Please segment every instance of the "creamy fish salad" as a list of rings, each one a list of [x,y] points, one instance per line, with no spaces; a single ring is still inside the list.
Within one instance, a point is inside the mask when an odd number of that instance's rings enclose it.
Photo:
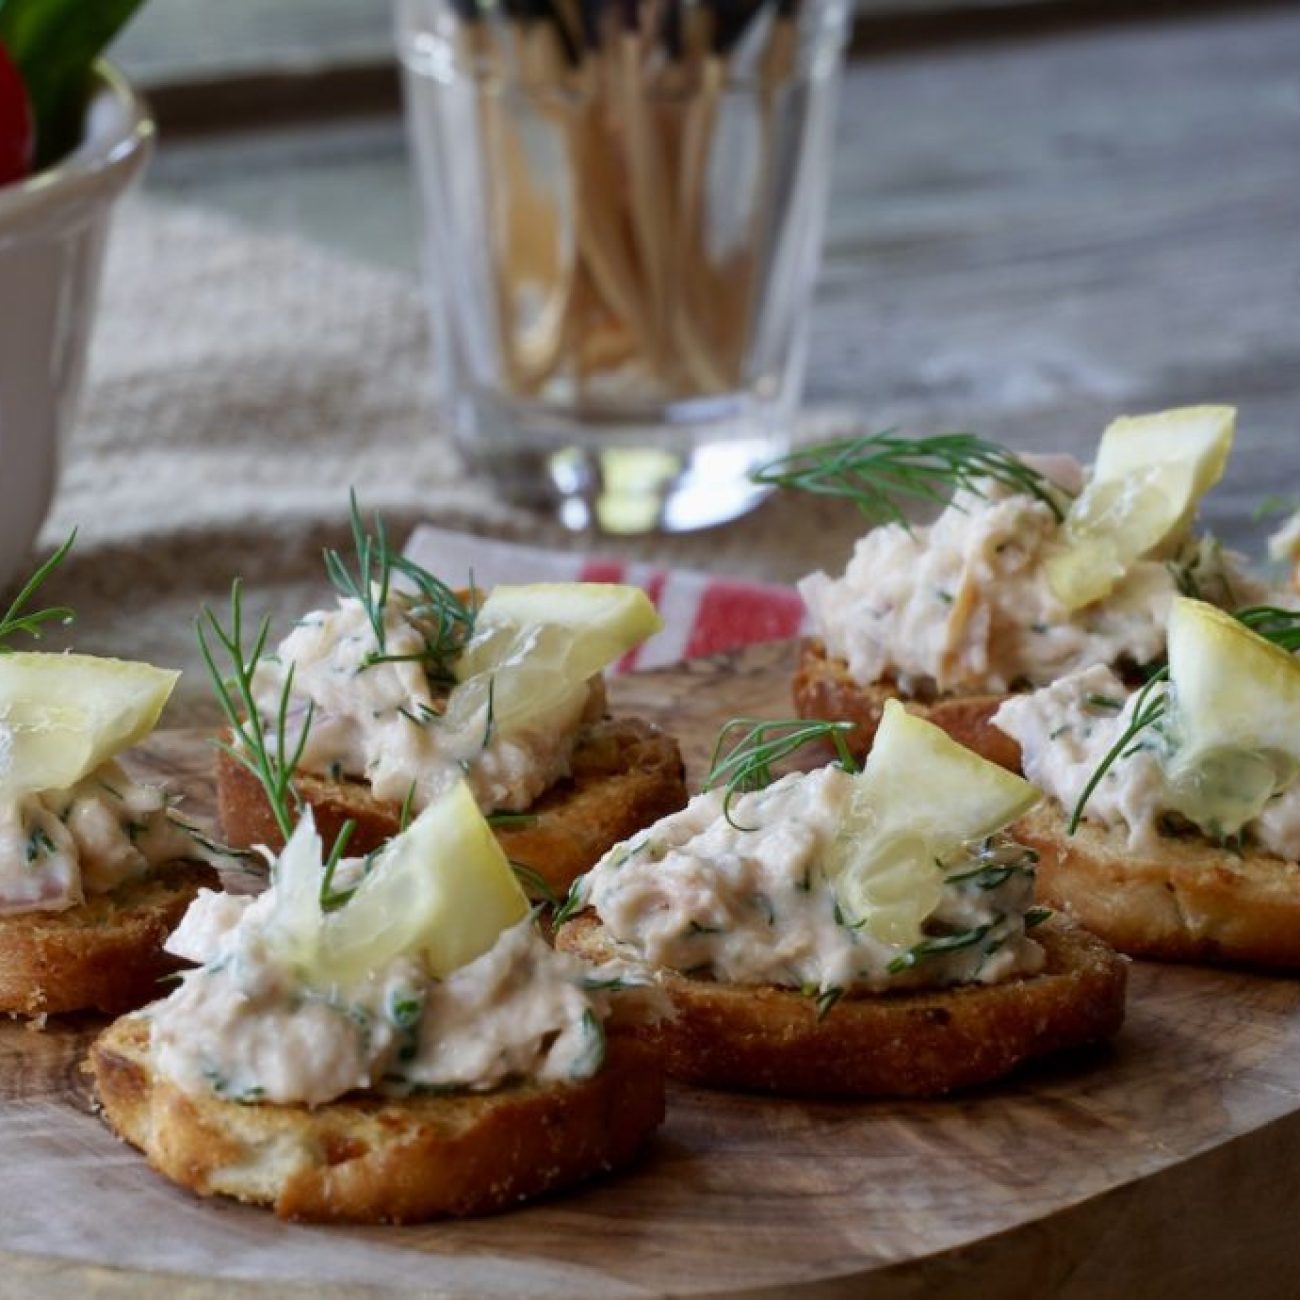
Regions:
[[[190,834],[173,820],[165,792],[133,781],[119,764],[110,760],[68,789],[32,794],[0,802],[0,914],[65,910],[141,877],[163,863],[196,855],[196,845]]]
[[[1177,593],[1191,591],[1228,609],[1257,601],[1266,590],[1245,574],[1241,557],[1186,532],[1157,557],[1134,562],[1108,597],[1070,613],[1052,593],[1044,563],[1059,546],[1060,525],[1048,503],[988,480],[977,492],[960,491],[932,525],[908,529],[897,523],[878,527],[859,540],[842,578],[811,574],[798,584],[816,632],[832,655],[846,660],[851,677],[865,685],[888,678],[907,694],[1001,692],[1045,684],[1066,673],[1095,663],[1141,665],[1162,657],[1169,604]],[[1074,462],[1069,470],[1052,469],[1057,482],[1082,483],[1083,470]]]
[[[150,1021],[152,1058],[158,1071],[187,1092],[246,1102],[323,1104],[353,1091],[376,1091],[395,1096],[490,1090],[516,1080],[564,1081],[590,1078],[605,1059],[605,1025],[614,997],[645,982],[619,962],[593,969],[547,946],[531,916],[502,932],[492,948],[440,981],[430,976],[416,955],[385,960],[359,979],[333,983],[296,965],[276,926],[277,894],[274,885],[256,898],[202,890],[167,943],[166,950],[197,965],[168,998],[139,1013]],[[343,861],[336,876],[341,885],[356,881],[367,869],[364,858]],[[650,1016],[658,1005],[652,989],[631,995]]]
[[[762,790],[742,795],[725,808],[723,791],[710,790],[609,853],[575,885],[569,907],[591,906],[622,955],[650,966],[729,983],[784,986],[832,1000],[843,993],[993,982],[1039,973],[1046,958],[1029,931],[1045,914],[1032,906],[1034,853],[1002,836],[969,846],[933,869],[943,877],[940,901],[925,923],[922,941],[905,948],[874,938],[868,925],[851,923],[838,903],[831,872],[853,804],[854,776],[833,765],[810,773],[790,773]]]
[[[1098,766],[1129,727],[1139,700],[1110,668],[1099,665],[1072,673],[1040,691],[1007,699],[995,715],[992,722],[1020,744],[1026,777],[1070,812],[1079,801]],[[1178,808],[1184,801],[1169,775],[1169,762],[1177,748],[1176,726],[1158,724],[1145,729],[1102,778],[1089,797],[1083,816],[1089,822],[1123,831],[1130,851],[1141,852],[1157,848],[1163,834],[1188,824]],[[1273,797],[1256,816],[1244,822],[1240,834],[1265,852],[1292,861],[1300,860],[1300,782],[1292,782]],[[1206,808],[1232,797],[1230,784],[1219,790],[1200,790],[1199,801]]]
[[[557,677],[550,697],[540,696],[532,713],[504,724],[493,716],[491,693],[481,681],[432,681],[424,659],[431,629],[411,600],[395,593],[382,605],[383,647],[361,601],[340,596],[334,609],[314,611],[302,619],[273,655],[261,661],[254,676],[254,696],[264,720],[274,726],[288,675],[291,699],[286,730],[294,743],[311,716],[299,766],[332,779],[354,778],[368,782],[376,798],[423,808],[463,776],[483,811],[526,809],[543,791],[568,774],[577,733],[583,722],[598,719],[604,708],[603,684],[598,678],[573,688]],[[476,708],[460,708],[471,692],[483,702]],[[526,641],[518,649],[520,657],[530,651]]]

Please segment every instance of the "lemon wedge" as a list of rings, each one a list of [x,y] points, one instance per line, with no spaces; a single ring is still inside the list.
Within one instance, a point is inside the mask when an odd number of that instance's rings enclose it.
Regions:
[[[1236,411],[1227,406],[1201,406],[1175,409],[1140,417],[1121,417],[1104,432],[1089,485],[1073,504],[1063,525],[1063,548],[1047,561],[1046,572],[1053,594],[1071,611],[1108,596],[1135,560],[1147,555],[1184,526],[1202,495],[1221,478],[1234,437]]]
[[[1171,740],[1173,747],[1164,765],[1176,800],[1175,808],[1205,832],[1217,836],[1232,835],[1261,811],[1271,796],[1300,776],[1300,661],[1221,610],[1200,601],[1179,597],[1172,604],[1168,627],[1169,667],[1172,699]]]
[[[320,903],[323,846],[308,808],[275,865],[276,904],[272,923],[282,949],[312,983],[324,986],[353,983],[401,956],[419,957],[431,975],[440,979],[491,949],[502,931],[523,919],[531,907],[504,853],[464,782],[458,782],[379,852],[366,875],[343,907],[326,915]]]
[[[347,904],[324,921],[321,950],[321,966],[339,979],[355,978],[399,955],[419,953],[432,976],[442,978],[490,949],[502,931],[526,917],[531,907],[505,855],[463,780],[431,805],[381,851],[372,868]]]
[[[490,711],[494,727],[507,730],[541,717],[567,700],[593,676],[656,632],[663,624],[648,597],[640,588],[618,584],[544,583],[494,588],[477,615],[474,637],[456,666],[460,684],[449,698],[444,722],[451,727],[470,726],[475,717]]]
[[[494,588],[479,611],[476,622],[476,636],[457,665],[461,679],[494,668],[502,653],[491,644],[503,632],[515,634],[550,626],[567,632],[572,640],[571,655],[584,680],[658,631],[663,624],[647,594],[638,587],[619,584],[577,583],[540,583]]]
[[[154,728],[180,674],[142,663],[83,655],[26,652],[0,655],[0,790],[10,797],[70,787],[124,749],[140,741]]]
[[[1042,798],[1030,783],[964,748],[936,726],[908,712],[897,700],[887,702],[869,758],[857,779],[851,812],[828,858],[827,869],[844,919],[883,942],[909,948],[922,938],[922,924],[939,903],[945,878],[940,866],[965,844],[1003,829]]]

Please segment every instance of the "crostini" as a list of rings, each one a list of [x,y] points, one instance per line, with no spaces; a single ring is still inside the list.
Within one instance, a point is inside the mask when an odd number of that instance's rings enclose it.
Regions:
[[[1121,1026],[1125,992],[1125,962],[1097,939],[1033,906],[1034,853],[1001,832],[1040,798],[1027,782],[961,747],[938,728],[888,700],[874,748],[860,773],[845,752],[841,763],[786,775],[769,784],[772,729],[759,729],[727,760],[730,788],[709,790],[610,853],[575,885],[557,930],[557,946],[593,962],[617,958],[640,964],[661,983],[676,1013],[661,1028],[670,1075],[707,1086],[827,1096],[931,1096],[997,1079],[1032,1058],[1109,1038]]]
[[[167,999],[114,1023],[93,1045],[90,1062],[105,1120],[166,1176],[201,1195],[222,1195],[270,1207],[285,1218],[343,1222],[407,1222],[495,1211],[626,1163],[664,1117],[664,1073],[653,1035],[638,1032],[643,1019],[658,1014],[655,995],[628,986],[636,977],[617,964],[595,971],[547,946],[504,854],[463,781],[434,798],[406,829],[376,854],[340,860],[340,845],[327,853],[308,807],[273,864],[271,886],[257,898],[202,892],[167,945],[177,955],[197,963]]]
[[[606,717],[602,670],[656,631],[661,622],[643,591],[625,586],[569,583],[500,587],[488,594],[456,592],[386,546],[382,528],[367,534],[354,509],[358,572],[352,574],[336,553],[326,561],[339,593],[336,608],[306,614],[273,653],[267,654],[264,631],[250,660],[226,642],[249,688],[227,713],[234,739],[218,763],[218,795],[223,833],[234,846],[281,845],[285,837],[247,764],[241,729],[251,723],[289,738],[296,786],[328,838],[347,820],[355,822],[354,850],[372,850],[396,833],[404,808],[418,812],[454,781],[465,778],[512,859],[561,895],[610,845],[686,802],[680,754],[674,740],[640,719]],[[312,724],[306,742],[297,744],[306,717]]]
[[[217,877],[189,832],[174,819],[165,792],[133,781],[116,758],[151,732],[180,674],[143,664],[82,655],[21,652],[0,655],[0,1011],[30,1016],[94,1009],[115,1014],[156,997],[158,979],[180,964],[162,950],[164,941],[203,885],[216,884]]]
[[[1021,746],[1027,774],[1050,798],[1018,823],[1015,834],[1039,853],[1038,896],[1130,955],[1155,959],[1243,963],[1282,968],[1300,968],[1300,663],[1290,651],[1300,645],[1300,614],[1272,607],[1231,615],[1200,601],[1178,597],[1168,619],[1168,667],[1140,689],[1130,690],[1109,668],[1098,666],[1072,674],[1043,690],[1004,702],[993,721]]]
[[[842,578],[816,572],[799,583],[815,633],[803,646],[794,685],[796,707],[801,716],[851,720],[858,724],[850,742],[859,755],[869,746],[887,700],[896,698],[990,760],[1019,771],[1015,740],[989,723],[1002,700],[1096,663],[1108,664],[1128,683],[1140,682],[1143,666],[1163,661],[1165,619],[1173,596],[1184,591],[1229,608],[1261,600],[1265,590],[1244,574],[1239,558],[1191,530],[1198,500],[1222,475],[1234,435],[1235,411],[1225,407],[1194,407],[1117,420],[1107,427],[1090,472],[1068,458],[1022,458],[965,434],[876,446],[867,438],[852,458],[844,450],[815,462],[823,471],[860,463],[861,475],[884,475],[885,486],[934,499],[944,482],[957,493],[931,526],[912,526],[901,517],[861,538]]]

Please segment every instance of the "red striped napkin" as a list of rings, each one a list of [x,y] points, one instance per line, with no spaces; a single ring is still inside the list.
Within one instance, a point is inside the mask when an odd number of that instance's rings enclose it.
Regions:
[[[424,525],[414,531],[404,550],[407,556],[452,584],[467,580],[470,573],[478,586],[489,587],[499,584],[553,581],[620,582],[642,586],[658,609],[666,625],[658,635],[623,658],[613,671],[621,672],[656,667],[756,643],[792,637],[804,630],[806,616],[802,601],[794,588],[715,576],[700,571],[656,568],[650,565],[539,549],[503,541],[477,537]]]

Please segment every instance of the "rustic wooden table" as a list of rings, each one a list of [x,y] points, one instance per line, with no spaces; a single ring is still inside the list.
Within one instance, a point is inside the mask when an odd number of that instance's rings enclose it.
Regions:
[[[1261,533],[1251,514],[1262,496],[1300,493],[1300,84],[1300,6],[1237,5],[1105,22],[1072,6],[1018,6],[1044,15],[962,16],[921,29],[907,13],[871,17],[845,81],[825,257],[815,301],[808,398],[858,403],[874,425],[963,426],[1024,446],[1087,450],[1115,412],[1197,401],[1231,401],[1241,408],[1241,436],[1226,484],[1211,498],[1210,523],[1238,543]],[[417,274],[416,221],[401,119],[382,108],[392,70],[375,65],[343,83],[372,96],[381,111],[339,120],[190,136],[166,131],[171,114],[192,124],[195,105],[174,78],[157,93],[165,134],[147,188],[310,237],[365,259]],[[295,111],[311,103],[310,79],[296,92]],[[271,97],[266,112],[287,107]]]

